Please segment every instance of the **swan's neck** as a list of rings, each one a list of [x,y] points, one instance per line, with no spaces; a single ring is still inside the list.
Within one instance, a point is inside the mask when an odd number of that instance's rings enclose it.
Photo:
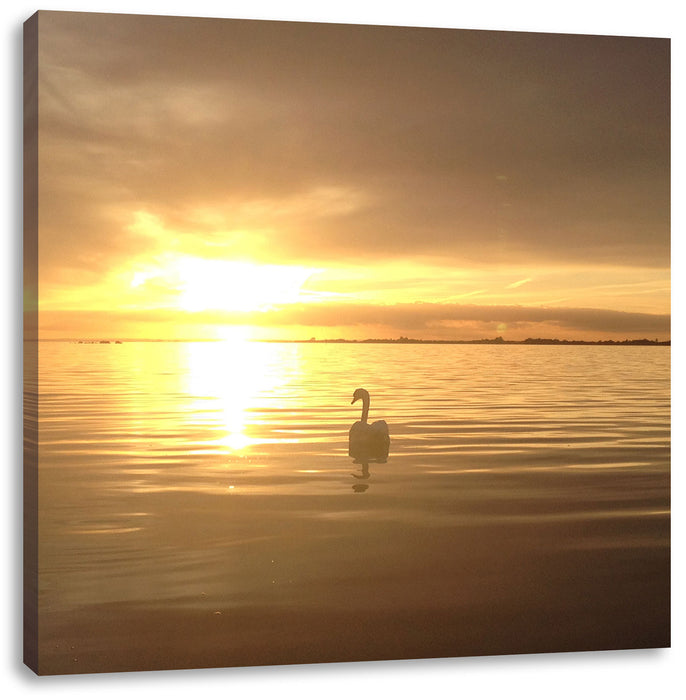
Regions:
[[[364,396],[363,399],[363,404],[361,418],[361,423],[367,423],[368,416],[369,410],[370,400],[368,396]]]

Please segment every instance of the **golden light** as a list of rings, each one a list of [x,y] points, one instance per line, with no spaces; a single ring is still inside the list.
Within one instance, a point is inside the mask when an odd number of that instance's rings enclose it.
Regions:
[[[243,339],[242,331],[237,327],[227,331],[227,340],[223,342],[189,344],[186,351],[188,364],[184,380],[186,384],[184,390],[194,399],[188,407],[188,419],[212,429],[215,437],[205,441],[204,451],[219,453],[240,453],[256,443],[298,441],[292,437],[259,435],[260,417],[255,413],[256,407],[270,404],[272,398],[281,391],[283,385],[292,379],[284,370],[284,366],[297,366],[297,348],[293,346],[280,346],[272,344],[254,343]]]
[[[214,260],[190,257],[183,257],[171,262],[162,273],[165,282],[178,293],[176,305],[184,311],[219,310],[245,312],[260,310],[276,304],[294,303],[300,300],[302,287],[315,270],[298,266],[264,265],[248,262]],[[130,283],[135,286],[145,279],[145,273],[138,272]]]
[[[249,326],[229,325],[218,325],[215,330],[214,334],[218,341],[231,344],[235,347],[239,347],[245,350],[246,346],[243,344],[253,340],[253,329]]]

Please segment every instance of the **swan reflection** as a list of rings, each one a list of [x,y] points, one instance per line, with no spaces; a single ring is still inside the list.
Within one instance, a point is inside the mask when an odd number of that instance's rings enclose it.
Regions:
[[[356,473],[352,473],[352,475],[355,479],[362,480],[366,480],[370,478],[369,463],[362,463],[362,470],[361,474]],[[369,483],[358,483],[353,483],[353,491],[358,492],[362,492],[366,491],[369,487]],[[355,459],[353,463],[358,463]]]

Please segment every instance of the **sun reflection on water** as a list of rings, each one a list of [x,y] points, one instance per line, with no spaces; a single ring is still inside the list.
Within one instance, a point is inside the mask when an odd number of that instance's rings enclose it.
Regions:
[[[190,397],[188,420],[211,429],[217,437],[203,441],[203,447],[216,452],[243,453],[255,444],[284,441],[269,436],[265,429],[269,421],[260,415],[262,410],[270,405],[283,387],[288,384],[297,368],[298,359],[295,348],[234,338],[226,341],[189,344],[184,390]]]

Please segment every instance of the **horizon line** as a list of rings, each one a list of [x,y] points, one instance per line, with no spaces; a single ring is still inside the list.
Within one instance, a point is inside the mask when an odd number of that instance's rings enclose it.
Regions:
[[[318,339],[314,337],[307,339],[243,339],[238,342],[286,343],[295,344],[484,344],[509,345],[671,345],[671,339],[663,340],[645,338],[617,340],[610,339],[592,340],[582,340],[551,338],[529,338],[522,340],[509,340],[502,337],[461,340],[462,339],[425,339],[400,336],[396,338],[369,338],[363,339],[329,338]],[[212,338],[94,338],[24,338],[24,342],[68,342],[80,344],[116,344],[136,342],[236,342],[232,339]]]

